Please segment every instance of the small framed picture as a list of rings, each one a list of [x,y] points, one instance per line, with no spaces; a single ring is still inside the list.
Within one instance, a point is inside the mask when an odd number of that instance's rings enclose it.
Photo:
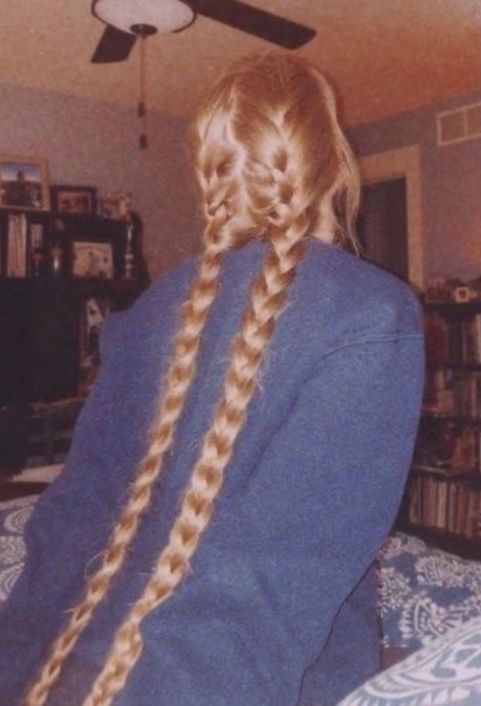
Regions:
[[[132,208],[132,196],[130,192],[109,192],[100,195],[98,203],[98,211],[100,216],[104,218],[116,220],[126,221],[130,220]]]
[[[92,215],[96,213],[97,205],[97,188],[88,186],[57,186],[51,186],[52,208],[56,213],[67,214],[73,214]]]
[[[0,156],[0,207],[12,209],[33,210],[50,210],[48,175],[48,166],[46,160],[32,157],[14,156]]]
[[[114,275],[113,253],[111,243],[106,242],[78,241],[74,240],[72,244],[72,275],[77,277],[88,278],[93,277],[97,278],[112,279]]]
[[[111,303],[109,299],[97,296],[89,298],[82,302],[82,307],[80,319],[80,347],[79,356],[80,362],[79,393],[82,397],[87,396],[92,387],[100,365],[99,342],[99,336],[101,327],[105,319],[111,311]]]

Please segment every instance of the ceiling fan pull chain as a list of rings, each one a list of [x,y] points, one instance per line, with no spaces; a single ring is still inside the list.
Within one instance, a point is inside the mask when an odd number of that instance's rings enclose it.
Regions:
[[[146,41],[145,36],[141,36],[140,43],[140,85],[139,100],[137,114],[141,121],[141,131],[139,139],[139,149],[148,149],[147,128],[147,118],[146,95]]]

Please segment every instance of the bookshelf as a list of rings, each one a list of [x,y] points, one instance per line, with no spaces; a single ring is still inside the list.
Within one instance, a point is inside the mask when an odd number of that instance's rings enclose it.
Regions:
[[[446,302],[424,303],[426,347],[426,377],[422,412],[412,467],[401,514],[401,527],[419,534],[435,544],[461,555],[481,559],[481,300],[462,303]]]
[[[98,338],[103,319],[109,312],[129,307],[149,283],[141,250],[141,224],[138,215],[133,218],[129,234],[125,222],[89,214],[57,214],[52,212],[1,208],[0,213],[0,393],[0,475],[7,475],[29,462],[30,448],[37,456],[54,457],[56,444],[64,453],[77,414],[93,383],[99,365]],[[76,260],[76,243],[81,243],[80,253],[91,247],[91,260]],[[97,255],[101,258],[97,269],[91,269]]]

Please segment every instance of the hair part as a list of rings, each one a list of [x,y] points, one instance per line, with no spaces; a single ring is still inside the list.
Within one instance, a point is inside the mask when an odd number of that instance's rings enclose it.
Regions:
[[[224,156],[215,160],[220,167],[216,176],[224,181],[225,203],[236,215],[231,222],[232,236],[242,241],[250,237],[266,234],[282,215],[279,211],[289,203],[291,216],[304,210],[309,220],[308,231],[310,235],[330,243],[342,244],[348,242],[357,249],[354,225],[358,211],[360,188],[358,169],[352,152],[338,122],[334,91],[318,69],[298,57],[277,53],[270,53],[260,57],[251,57],[242,60],[219,82],[202,107],[193,126],[193,141],[196,167],[199,183],[212,174],[213,154]]]

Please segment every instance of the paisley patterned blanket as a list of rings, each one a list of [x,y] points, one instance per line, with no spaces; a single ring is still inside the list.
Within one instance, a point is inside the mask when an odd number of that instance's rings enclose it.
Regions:
[[[425,647],[391,668],[377,675],[345,699],[337,706],[481,706],[481,618],[477,618],[460,626],[447,634],[434,640]]]
[[[432,548],[420,539],[401,533],[396,533],[387,540],[379,555],[379,608],[383,624],[384,646],[390,648],[402,648],[412,651],[429,643],[435,638],[472,619],[481,615],[481,563],[462,559],[446,552]]]
[[[0,608],[6,599],[22,569],[25,553],[25,547],[23,539],[23,529],[33,509],[37,495],[0,503]]]
[[[382,673],[345,701],[341,706],[416,706],[436,704],[450,706],[481,706],[481,563],[462,559],[442,551],[431,548],[419,539],[402,533],[396,533],[388,539],[379,554],[379,610],[382,621],[384,648],[413,651],[424,648],[394,667]],[[0,503],[0,609],[22,569],[25,551],[23,530],[37,498],[33,496]],[[432,699],[427,687],[434,689]],[[475,693],[475,700],[470,700]]]

